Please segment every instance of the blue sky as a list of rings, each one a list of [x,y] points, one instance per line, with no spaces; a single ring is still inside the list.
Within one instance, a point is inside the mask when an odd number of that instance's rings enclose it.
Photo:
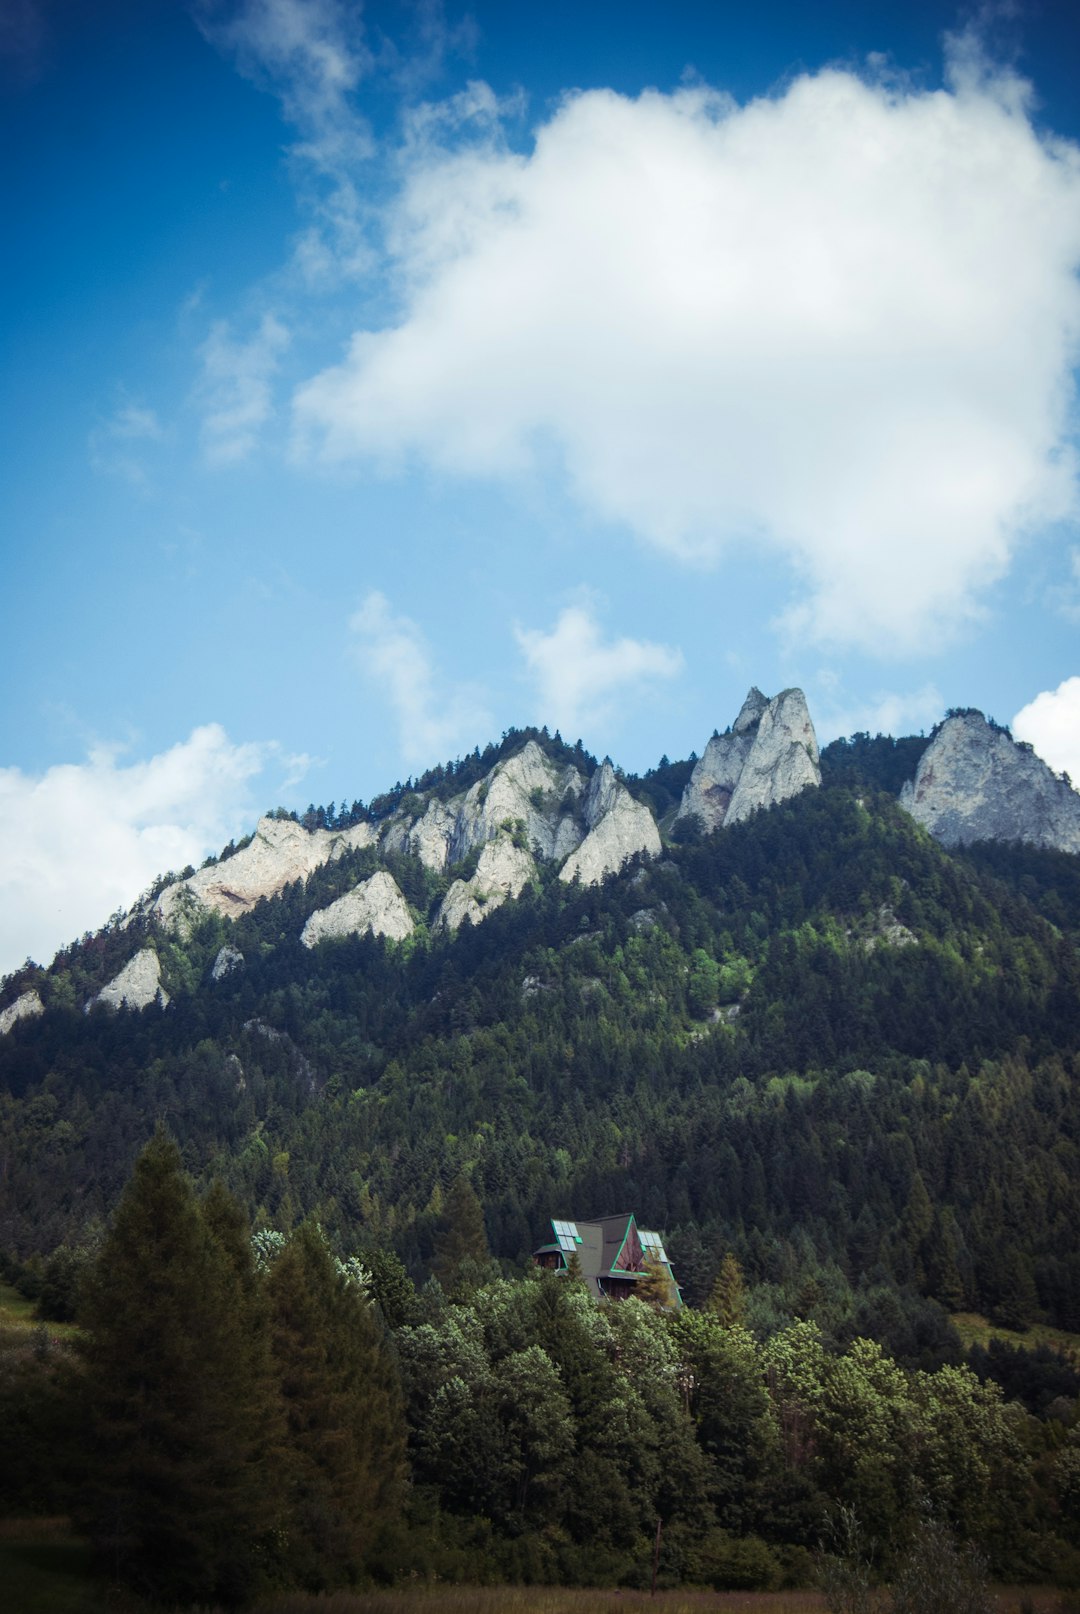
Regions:
[[[0,23],[5,293],[0,304],[3,512],[0,653],[7,696],[0,711],[0,972],[51,950],[134,899],[156,873],[215,851],[269,805],[353,800],[526,722],[546,723],[634,771],[690,752],[733,718],[748,687],[804,686],[820,734],[928,729],[949,705],[979,705],[1080,778],[1080,536],[1077,525],[1075,362],[1080,325],[1080,34],[1073,5],[828,4],[452,4],[330,0],[13,0]]]

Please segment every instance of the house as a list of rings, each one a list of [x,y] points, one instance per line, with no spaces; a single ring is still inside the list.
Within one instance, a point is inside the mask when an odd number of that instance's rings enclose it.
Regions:
[[[646,1275],[646,1260],[655,1263],[671,1282],[671,1306],[681,1306],[682,1300],[660,1233],[637,1229],[634,1214],[619,1214],[588,1221],[551,1220],[554,1242],[542,1245],[534,1253],[534,1261],[543,1269],[566,1272],[573,1257],[577,1257],[582,1277],[593,1296],[600,1300],[621,1299],[633,1294],[638,1283]]]

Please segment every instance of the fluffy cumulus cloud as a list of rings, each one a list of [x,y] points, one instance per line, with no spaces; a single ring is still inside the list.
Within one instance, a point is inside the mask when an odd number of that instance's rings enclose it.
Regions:
[[[626,637],[606,642],[591,612],[581,605],[564,608],[550,632],[516,627],[515,634],[535,687],[536,721],[558,729],[569,739],[599,725],[613,722],[619,705],[642,694],[650,684],[676,676],[684,668],[681,652],[662,645]]]
[[[334,460],[358,455],[393,467],[416,457],[453,473],[505,478],[558,462],[583,507],[683,559],[710,565],[732,544],[767,545],[789,558],[793,590],[782,620],[791,636],[891,653],[924,651],[978,612],[980,591],[1003,574],[1027,533],[1073,508],[1074,466],[1067,440],[1080,312],[1080,151],[1035,129],[1022,82],[981,62],[971,46],[954,46],[949,87],[934,93],[854,71],[822,70],[742,107],[702,86],[629,99],[603,90],[567,96],[522,155],[483,122],[470,140],[440,133],[437,117],[403,154],[404,185],[389,221],[394,273],[403,300],[396,324],[355,334],[344,361],[307,381],[294,398],[298,435],[311,452]]]
[[[1075,787],[1080,784],[1080,676],[1073,676],[1063,681],[1055,690],[1042,692],[1016,714],[1011,726],[1016,739],[1029,742],[1054,771],[1068,773]]]
[[[349,621],[354,658],[373,688],[389,703],[397,721],[400,752],[410,766],[431,765],[475,744],[477,735],[490,730],[492,721],[480,692],[470,685],[450,686],[437,673],[430,648],[418,624],[405,616],[395,615],[384,594],[372,590]]]
[[[258,328],[248,340],[235,339],[226,321],[216,321],[200,351],[203,370],[197,396],[203,410],[202,443],[207,458],[212,464],[225,465],[245,460],[257,444],[258,438],[273,409],[273,380],[289,338],[288,330],[272,314],[262,317]]]
[[[0,840],[9,852],[0,871],[0,973],[10,972],[29,956],[47,963],[58,947],[103,924],[115,910],[128,907],[158,874],[197,863],[252,826],[251,783],[279,753],[276,746],[256,743],[234,744],[218,724],[197,727],[188,739],[145,761],[123,762],[117,748],[98,747],[82,763],[56,766],[35,777],[16,768],[0,768]],[[307,760],[298,758],[288,764],[294,777]]]

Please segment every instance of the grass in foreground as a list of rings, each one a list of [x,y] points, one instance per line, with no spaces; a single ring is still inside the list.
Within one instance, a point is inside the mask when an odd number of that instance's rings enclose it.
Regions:
[[[289,1592],[258,1600],[248,1614],[633,1614],[754,1614],[826,1614],[823,1594],[812,1590],[773,1592],[717,1592],[695,1589],[658,1592],[654,1599],[645,1591],[593,1588],[522,1587],[472,1587],[418,1581],[383,1590],[360,1592],[341,1591],[319,1596]],[[162,1614],[140,1599],[108,1586],[94,1574],[89,1545],[73,1533],[67,1518],[0,1520],[0,1605],[11,1614]],[[995,1587],[992,1594],[995,1614],[1080,1614],[1080,1594],[1047,1587]]]
[[[108,1607],[93,1573],[90,1546],[73,1533],[66,1518],[0,1521],[0,1584],[4,1608],[14,1614],[99,1614]]]

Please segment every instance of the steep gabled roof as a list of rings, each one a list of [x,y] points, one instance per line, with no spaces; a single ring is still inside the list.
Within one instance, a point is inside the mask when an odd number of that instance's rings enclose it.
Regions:
[[[670,1279],[677,1297],[678,1288],[660,1233],[638,1229],[634,1213],[620,1213],[586,1221],[553,1218],[551,1222],[555,1243],[542,1245],[534,1253],[534,1258],[559,1256],[561,1270],[565,1270],[573,1256],[577,1256],[585,1282],[595,1296],[602,1299],[629,1293],[644,1272],[647,1258],[652,1254]]]

